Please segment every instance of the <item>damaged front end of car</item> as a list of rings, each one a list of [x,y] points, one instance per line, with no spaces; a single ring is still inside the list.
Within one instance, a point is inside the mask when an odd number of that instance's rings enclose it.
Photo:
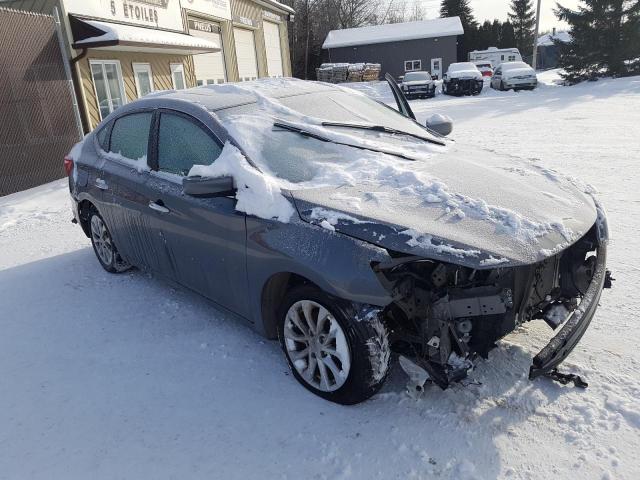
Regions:
[[[559,332],[543,350],[535,356],[529,375],[531,379],[550,373],[565,359],[579,341],[594,315],[602,289],[610,286],[611,278],[606,268],[607,229],[603,214],[590,231],[571,246],[532,265],[476,269],[451,263],[398,254],[390,261],[371,264],[373,269],[394,300],[382,312],[390,327],[392,348],[401,355],[403,367],[411,377],[412,373],[406,367],[407,359],[427,374],[423,376],[444,389],[452,383],[465,378],[477,356],[486,358],[498,340],[526,322],[540,319]],[[419,381],[414,386],[420,390]]]

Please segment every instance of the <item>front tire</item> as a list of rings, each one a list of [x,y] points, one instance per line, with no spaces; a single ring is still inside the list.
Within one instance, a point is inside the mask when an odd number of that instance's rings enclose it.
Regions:
[[[304,285],[293,289],[286,295],[279,313],[278,331],[280,342],[294,377],[308,390],[327,400],[344,405],[357,404],[371,397],[382,387],[387,376],[390,359],[390,350],[387,328],[377,317],[358,320],[353,304],[330,296],[313,286]]]
[[[102,267],[109,273],[121,273],[131,268],[131,265],[122,259],[113,241],[110,233],[103,219],[96,209],[93,207],[89,213],[89,220],[90,236],[93,248],[97,258]]]

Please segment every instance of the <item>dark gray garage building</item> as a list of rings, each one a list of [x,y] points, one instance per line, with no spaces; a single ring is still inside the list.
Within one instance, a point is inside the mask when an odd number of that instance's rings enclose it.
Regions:
[[[381,25],[330,31],[323,45],[326,53],[325,58],[331,63],[357,63],[364,62],[381,64],[383,75],[388,72],[397,78],[410,71],[424,70],[440,78],[450,64],[457,61],[457,46],[458,36],[463,35],[464,31],[459,17],[451,17],[403,23]]]

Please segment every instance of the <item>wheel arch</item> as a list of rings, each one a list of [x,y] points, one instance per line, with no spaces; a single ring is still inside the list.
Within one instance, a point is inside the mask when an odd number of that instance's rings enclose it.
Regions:
[[[263,326],[265,336],[270,339],[277,339],[277,325],[278,321],[277,314],[283,300],[287,292],[300,285],[311,285],[322,290],[317,284],[304,276],[293,272],[285,271],[276,273],[269,277],[263,286],[260,301],[260,307]]]
[[[83,231],[88,238],[90,238],[89,213],[93,208],[97,211],[96,206],[88,199],[84,199],[78,202],[78,211],[79,223]]]

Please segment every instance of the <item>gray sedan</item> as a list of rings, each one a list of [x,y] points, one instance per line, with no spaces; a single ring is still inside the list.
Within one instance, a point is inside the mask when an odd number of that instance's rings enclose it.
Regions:
[[[525,322],[541,318],[559,333],[533,360],[530,378],[549,373],[569,354],[591,321],[602,289],[611,281],[605,267],[608,232],[603,210],[591,195],[544,172],[513,167],[513,158],[454,144],[433,129],[419,124],[397,85],[390,79],[397,109],[336,86],[282,79],[231,86],[214,86],[176,92],[164,92],[129,103],[111,114],[65,158],[75,220],[92,242],[98,261],[107,272],[119,273],[135,267],[180,284],[213,301],[270,338],[278,338],[295,378],[308,390],[331,401],[353,405],[376,393],[386,380],[393,352],[409,372],[423,374],[414,386],[420,390],[427,380],[443,388],[465,376],[477,355],[486,356],[497,340]],[[424,166],[431,181],[405,170]]]

